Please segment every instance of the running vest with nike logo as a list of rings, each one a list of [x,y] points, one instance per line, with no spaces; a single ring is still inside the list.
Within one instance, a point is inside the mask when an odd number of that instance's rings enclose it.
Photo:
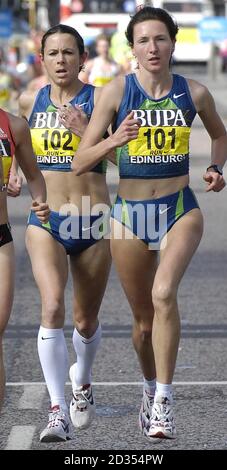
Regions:
[[[120,178],[142,178],[146,179],[155,178],[166,178],[175,177],[188,174],[189,170],[189,142],[191,126],[196,114],[196,110],[192,100],[186,79],[179,75],[173,74],[173,84],[170,91],[166,96],[156,100],[149,96],[139,83],[135,74],[130,74],[125,77],[125,86],[124,93],[113,129],[115,131],[130,111],[134,110],[134,118],[139,120],[140,126],[138,138],[117,149],[117,158]]]
[[[80,137],[76,135],[66,128],[60,123],[58,109],[50,100],[50,85],[48,84],[38,92],[33,109],[29,119],[33,148],[40,170],[70,172],[72,160],[80,142]],[[71,106],[79,105],[86,115],[90,118],[94,105],[94,87],[86,83],[78,94],[70,102]],[[100,173],[105,173],[106,169],[106,161],[103,161],[89,171]]]

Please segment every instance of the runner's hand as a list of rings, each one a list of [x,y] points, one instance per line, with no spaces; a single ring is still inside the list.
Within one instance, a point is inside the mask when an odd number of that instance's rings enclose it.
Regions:
[[[138,120],[134,118],[134,111],[131,111],[122,122],[120,126],[118,128],[109,138],[114,141],[116,147],[119,147],[126,144],[130,141],[136,139],[137,139],[139,132],[140,124]]]
[[[72,132],[79,137],[82,137],[88,124],[88,120],[87,116],[84,111],[83,112],[82,106],[77,105],[73,106],[70,104],[66,105],[68,106],[63,106],[59,109],[59,113],[60,123],[64,125],[64,127],[68,129]]]
[[[36,215],[38,219],[39,219],[41,223],[47,223],[50,215],[50,209],[47,203],[40,203],[36,201],[34,201],[32,202],[31,211],[33,211]]]
[[[20,175],[16,174],[10,174],[9,181],[7,188],[7,195],[11,197],[17,197],[20,195],[22,186],[23,179]]]
[[[220,191],[225,187],[226,183],[223,176],[216,172],[211,170],[208,170],[203,177],[204,181],[205,181],[208,183],[206,188],[206,192],[212,191],[213,190],[215,192],[219,192]]]

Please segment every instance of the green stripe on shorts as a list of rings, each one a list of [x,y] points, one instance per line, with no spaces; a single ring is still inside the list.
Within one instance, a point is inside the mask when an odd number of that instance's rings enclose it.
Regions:
[[[183,190],[180,190],[176,206],[175,216],[175,220],[177,220],[184,212],[184,207],[183,194]]]
[[[121,223],[131,228],[131,226],[128,210],[127,204],[125,200],[126,199],[122,199],[122,210]]]

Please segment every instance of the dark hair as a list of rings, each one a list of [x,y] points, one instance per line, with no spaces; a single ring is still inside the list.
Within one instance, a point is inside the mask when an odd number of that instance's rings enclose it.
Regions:
[[[133,46],[134,42],[133,34],[134,32],[134,26],[145,21],[152,20],[157,20],[165,24],[168,31],[171,39],[175,41],[178,30],[178,25],[174,22],[173,18],[169,15],[167,11],[160,8],[156,8],[147,6],[140,9],[131,19],[129,23],[125,34],[127,39],[130,46]]]
[[[58,33],[64,33],[72,35],[75,39],[79,50],[79,55],[82,56],[85,51],[83,38],[80,35],[77,31],[77,30],[70,26],[61,24],[55,25],[57,26],[52,27],[48,30],[46,32],[43,36],[41,42],[41,53],[43,57],[44,55],[44,51],[47,38],[52,35]]]

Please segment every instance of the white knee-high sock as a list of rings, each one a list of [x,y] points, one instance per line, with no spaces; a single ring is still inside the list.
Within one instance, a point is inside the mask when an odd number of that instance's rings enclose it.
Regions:
[[[92,383],[91,382],[91,371],[94,360],[101,338],[102,332],[100,324],[95,332],[93,336],[89,338],[85,338],[79,334],[76,328],[74,329],[73,338],[73,343],[74,347],[77,357],[77,361],[75,371],[75,381],[78,386]]]
[[[44,376],[50,397],[51,401],[51,406],[58,405],[67,410],[67,406],[65,400],[65,392],[64,388],[69,366],[68,359],[68,353],[65,340],[63,329],[50,329],[40,326],[38,337],[38,352]]]

